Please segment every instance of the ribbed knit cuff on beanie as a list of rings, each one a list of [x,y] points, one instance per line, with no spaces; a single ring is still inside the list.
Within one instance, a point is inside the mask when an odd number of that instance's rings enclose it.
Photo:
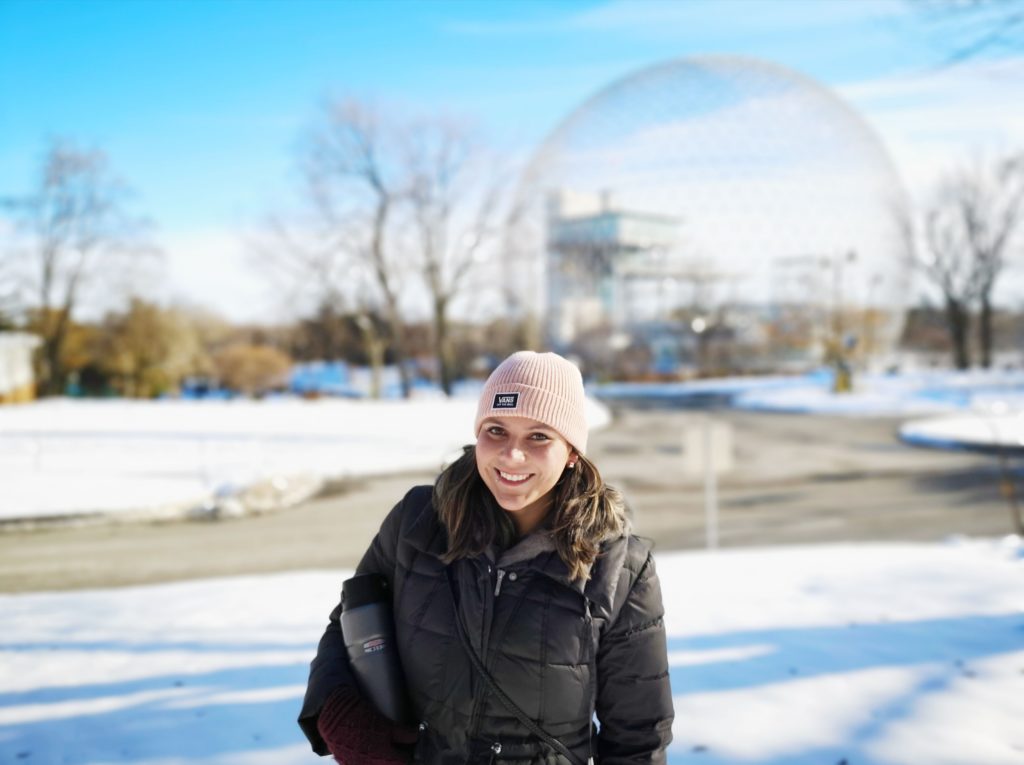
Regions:
[[[581,373],[573,363],[555,353],[537,353],[530,351],[521,351],[511,355],[496,368],[486,382],[479,401],[474,431],[479,436],[482,421],[488,417],[527,417],[541,422],[557,431],[581,454],[585,453],[588,437],[588,428],[585,413],[585,394]]]

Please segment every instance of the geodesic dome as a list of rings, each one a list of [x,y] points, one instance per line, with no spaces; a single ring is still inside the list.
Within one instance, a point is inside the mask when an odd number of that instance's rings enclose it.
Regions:
[[[901,250],[895,212],[906,195],[891,160],[870,127],[832,91],[802,75],[770,62],[735,56],[704,56],[677,60],[645,69],[612,83],[574,110],[538,148],[525,174],[520,193],[535,225],[519,242],[550,261],[552,214],[549,199],[557,194],[556,225],[565,226],[606,213],[658,221],[674,221],[676,232],[671,245],[662,240],[660,258],[668,273],[700,272],[706,303],[709,283],[714,285],[715,301],[763,308],[801,306],[823,318],[845,313],[851,334],[857,334],[859,318],[874,310],[873,353],[890,350],[900,329],[910,274]],[[550,303],[538,292],[531,300]]]

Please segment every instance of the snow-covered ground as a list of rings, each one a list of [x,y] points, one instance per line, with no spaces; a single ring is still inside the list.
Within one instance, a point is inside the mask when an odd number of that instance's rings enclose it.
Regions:
[[[169,401],[151,402],[54,400],[0,408],[0,519],[99,513],[179,514],[210,506],[261,482],[268,485],[270,494],[284,498],[315,489],[321,479],[436,468],[471,440],[476,391],[468,387],[462,397],[415,399],[411,401],[294,400],[242,401]],[[996,434],[1012,443],[1021,442],[1024,405],[1024,372],[954,372],[858,376],[852,394],[831,394],[831,375],[821,373],[798,377],[731,378],[662,385],[605,384],[592,389],[599,397],[681,399],[707,396],[730,399],[734,406],[752,409],[861,416],[882,415],[959,414],[955,421],[905,431],[911,443],[944,447]],[[594,428],[608,423],[608,410],[591,400],[588,416]]]
[[[905,443],[935,448],[960,449],[998,453],[1002,452],[1020,454],[1024,453],[1024,408],[1015,412],[996,406],[987,411],[979,411],[972,414],[952,415],[911,421],[900,426],[899,436]]]
[[[959,540],[942,545],[852,545],[659,554],[677,718],[670,762],[716,765],[1024,765],[1024,548],[1017,538],[1000,542]],[[0,596],[0,763],[183,765],[284,765],[316,762],[294,722],[316,642],[347,571],[333,571],[222,579],[113,590]],[[336,476],[434,467],[472,437],[473,398],[451,401],[369,402],[55,402],[0,408],[0,516],[196,502],[243,483],[304,471]],[[702,394],[743,389],[739,404],[764,408],[855,414],[929,412],[968,413],[964,433],[982,417],[1019,421],[1024,374],[947,375],[860,379],[852,396],[833,396],[823,378],[702,382]],[[598,406],[590,413],[596,425],[607,420],[607,412]]]
[[[933,415],[907,421],[899,429],[899,439],[911,445],[942,449],[959,449],[997,453],[1001,451],[1024,453],[1024,372],[989,372],[974,371],[963,373],[929,373],[904,376],[866,376],[851,393],[837,394],[830,391],[831,377],[809,378],[805,383],[746,388],[732,401],[737,408],[853,416],[906,416]]]
[[[337,478],[424,469],[434,470],[472,439],[476,397],[449,399],[426,398],[407,401],[296,400],[175,401],[53,400],[0,408],[0,518],[24,518],[92,512],[133,512],[180,513],[232,494],[259,481],[270,481],[282,488],[317,478]],[[593,400],[587,413],[593,428],[608,423],[608,410]]]
[[[1018,765],[1024,762],[1024,556],[1020,539],[999,542],[963,540],[934,545],[856,545],[659,554],[657,559],[665,600],[672,682],[677,716],[669,761],[675,765]],[[346,571],[329,571],[199,581],[115,590],[0,596],[0,762],[57,765],[287,765],[316,762],[295,723],[309,663]]]
[[[1024,371],[990,371],[973,370],[965,372],[936,371],[899,374],[856,374],[853,391],[841,394],[832,393],[833,375],[827,371],[798,376],[742,377],[713,379],[661,384],[607,384],[595,388],[596,395],[619,399],[639,398],[683,401],[711,396],[728,398],[731,405],[738,408],[782,412],[860,416],[896,416],[999,409],[1024,409]]]
[[[713,398],[740,409],[805,414],[823,414],[854,417],[939,415],[906,422],[900,429],[900,438],[908,444],[933,448],[985,451],[1011,450],[1024,453],[1024,371],[972,371],[965,372],[922,372],[900,375],[857,375],[853,391],[840,394],[832,392],[833,376],[827,372],[790,377],[748,377],[713,379],[669,384],[606,384],[595,389],[599,395],[620,400],[635,398],[682,402]]]
[[[737,407],[750,409],[862,416],[915,415],[967,411],[988,411],[995,407],[1024,409],[1024,371],[987,371],[974,370],[966,372],[924,372],[900,375],[856,375],[854,388],[850,393],[836,394],[831,392],[832,376],[825,374],[809,376],[803,383],[765,388],[756,387],[741,394],[734,403]]]

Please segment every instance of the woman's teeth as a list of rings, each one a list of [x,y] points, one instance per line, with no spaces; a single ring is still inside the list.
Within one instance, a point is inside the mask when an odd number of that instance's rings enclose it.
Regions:
[[[504,479],[508,481],[517,482],[523,481],[529,477],[529,474],[513,474],[504,472],[499,470],[499,475]]]

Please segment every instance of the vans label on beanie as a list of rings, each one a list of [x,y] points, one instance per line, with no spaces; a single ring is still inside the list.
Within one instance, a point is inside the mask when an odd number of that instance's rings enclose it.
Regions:
[[[519,393],[517,392],[510,393],[496,393],[494,399],[492,409],[514,409],[518,407]]]

